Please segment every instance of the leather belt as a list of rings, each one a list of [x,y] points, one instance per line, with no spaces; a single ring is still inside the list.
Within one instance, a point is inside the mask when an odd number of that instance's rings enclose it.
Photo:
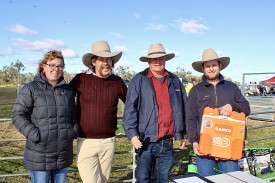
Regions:
[[[166,135],[162,137],[157,140],[168,140],[166,139],[172,140],[173,136],[167,135]]]

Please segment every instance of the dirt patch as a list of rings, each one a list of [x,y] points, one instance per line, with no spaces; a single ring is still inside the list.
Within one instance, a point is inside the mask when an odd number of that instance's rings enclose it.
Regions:
[[[6,121],[8,122],[0,122],[0,136],[2,139],[6,139],[10,138],[15,139],[20,139],[24,138],[24,137],[15,127],[11,121]]]

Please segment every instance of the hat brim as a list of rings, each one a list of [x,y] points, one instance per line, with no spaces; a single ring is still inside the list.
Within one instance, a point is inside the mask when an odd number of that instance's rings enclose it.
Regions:
[[[161,53],[163,54],[151,54],[153,55],[144,56],[140,57],[140,61],[144,62],[148,62],[148,60],[146,59],[151,58],[158,58],[164,56],[166,56],[166,61],[170,60],[175,57],[175,54],[173,53],[165,54]]]
[[[122,55],[122,52],[116,52],[112,53],[108,52],[102,52],[94,54],[90,53],[85,53],[87,54],[83,55],[82,60],[84,65],[89,68],[91,64],[91,61],[92,57],[96,56],[101,57],[105,57],[109,58],[111,57],[113,61],[113,64],[117,63],[120,59]]]
[[[193,69],[197,71],[198,72],[199,72],[203,73],[202,66],[204,62],[210,61],[214,61],[216,60],[220,62],[221,64],[222,62],[222,66],[221,70],[225,69],[229,64],[230,62],[230,58],[228,57],[222,57],[215,59],[211,60],[201,61],[196,61],[192,63],[192,65]]]

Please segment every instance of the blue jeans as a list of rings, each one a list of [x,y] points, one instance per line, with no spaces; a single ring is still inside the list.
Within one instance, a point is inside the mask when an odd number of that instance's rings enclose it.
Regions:
[[[207,156],[196,156],[196,162],[198,174],[203,177],[210,176],[215,174],[215,158]],[[218,160],[218,164],[219,168],[220,171],[226,173],[230,172],[237,171],[239,170],[238,161],[228,160]]]
[[[154,172],[155,180],[156,183],[167,183],[169,182],[168,177],[170,175],[174,159],[173,146],[173,141],[168,139],[164,139],[166,140],[160,140],[156,142],[145,144],[143,146],[139,151],[137,157],[137,167],[136,171],[137,183],[146,183],[151,181],[151,173]]]
[[[30,172],[32,183],[50,183],[48,182],[55,183],[65,183],[68,170],[68,167],[58,170],[46,171],[31,171],[30,169]]]

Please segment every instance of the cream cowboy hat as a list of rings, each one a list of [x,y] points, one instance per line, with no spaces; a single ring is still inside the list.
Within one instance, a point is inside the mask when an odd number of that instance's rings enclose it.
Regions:
[[[83,64],[89,68],[91,64],[91,60],[93,56],[104,57],[112,57],[113,63],[114,64],[118,62],[122,55],[122,52],[117,52],[111,53],[110,47],[106,41],[96,41],[92,46],[92,53],[86,53],[82,58]]]
[[[173,53],[169,53],[169,54],[165,52],[165,50],[162,44],[158,43],[160,44],[151,44],[148,51],[148,56],[144,56],[140,57],[140,61],[145,62],[147,62],[147,59],[150,58],[156,58],[164,56],[166,56],[167,61],[173,58],[174,58],[175,54]]]
[[[220,62],[221,64],[222,62],[222,66],[221,70],[225,69],[229,64],[230,62],[230,58],[228,57],[218,57],[217,53],[211,48],[204,50],[202,57],[202,61],[197,61],[192,63],[192,65],[193,69],[199,72],[203,73],[202,68],[201,68],[203,63],[207,61],[212,61],[216,60]]]

